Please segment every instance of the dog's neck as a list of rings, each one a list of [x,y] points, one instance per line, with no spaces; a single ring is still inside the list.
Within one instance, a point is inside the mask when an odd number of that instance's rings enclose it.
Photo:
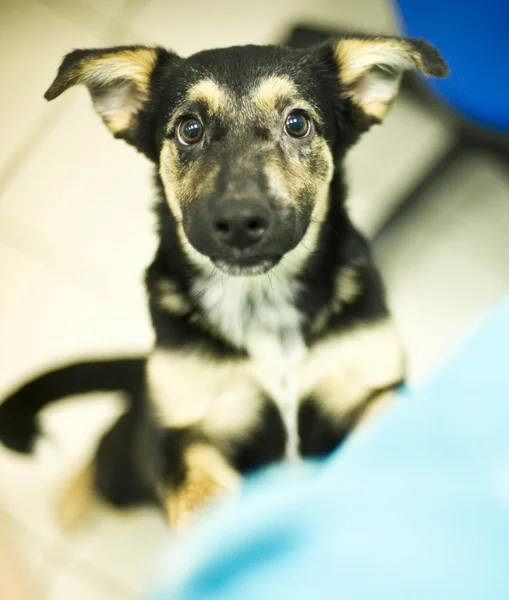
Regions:
[[[299,306],[299,296],[301,292],[301,284],[282,263],[264,275],[244,277],[233,277],[226,275],[212,267],[208,276],[197,278],[192,287],[192,294],[201,307],[204,316],[218,333],[236,347],[247,351],[251,355],[256,356],[267,355],[276,350],[268,348],[271,344],[290,351],[302,336],[304,315]]]
[[[276,340],[282,353],[287,348],[295,348],[308,337],[314,322],[320,314],[326,312],[336,290],[338,271],[353,261],[357,261],[364,248],[362,242],[356,248],[352,241],[362,241],[349,220],[344,209],[345,188],[340,177],[332,181],[328,212],[323,223],[312,222],[302,242],[284,257],[278,265],[263,275],[237,277],[224,274],[210,263],[198,266],[193,263],[182,244],[177,226],[162,192],[157,209],[159,223],[160,247],[147,278],[149,295],[153,296],[154,282],[166,278],[181,296],[182,304],[195,308],[209,324],[209,332],[217,332],[218,336],[235,347],[251,354],[270,354],[268,339]]]

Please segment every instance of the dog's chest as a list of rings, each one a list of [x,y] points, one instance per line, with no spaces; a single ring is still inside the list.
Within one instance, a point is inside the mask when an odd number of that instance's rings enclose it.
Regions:
[[[253,368],[261,384],[278,406],[287,431],[287,454],[290,459],[298,456],[298,409],[299,399],[298,368],[307,352],[302,333],[303,316],[296,306],[296,296],[298,292],[295,281],[283,276],[269,275],[255,277],[233,278],[217,274],[197,290],[203,310],[209,322],[218,333],[237,347],[246,350],[253,362]]]

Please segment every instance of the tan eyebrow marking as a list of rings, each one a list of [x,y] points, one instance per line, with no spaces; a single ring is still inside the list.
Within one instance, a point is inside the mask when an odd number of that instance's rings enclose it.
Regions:
[[[196,102],[204,102],[207,106],[210,112],[216,114],[222,114],[228,109],[229,103],[229,97],[225,90],[212,79],[203,79],[191,87],[187,95],[189,101]]]
[[[253,91],[251,96],[259,113],[265,117],[277,111],[281,104],[290,104],[297,108],[307,111],[317,122],[323,121],[313,106],[307,101],[301,97],[295,83],[289,77],[283,76],[271,76],[261,80],[259,84]]]
[[[264,114],[270,113],[277,109],[279,103],[283,100],[289,101],[295,98],[297,94],[297,90],[295,85],[290,78],[282,76],[271,76],[261,80],[260,84],[255,88],[252,94],[253,99],[258,110]]]

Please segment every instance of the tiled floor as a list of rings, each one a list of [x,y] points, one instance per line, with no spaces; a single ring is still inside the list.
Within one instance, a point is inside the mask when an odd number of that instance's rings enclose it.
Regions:
[[[0,78],[3,83],[0,107],[0,279],[3,283],[0,298],[0,395],[31,373],[57,362],[87,356],[146,351],[152,340],[140,278],[153,250],[150,175],[148,162],[128,147],[112,139],[92,111],[84,90],[72,90],[50,105],[41,100],[62,55],[75,47],[137,42],[160,43],[184,54],[209,46],[278,40],[291,23],[305,20],[389,32],[395,29],[392,14],[383,0],[262,0],[255,5],[231,0],[176,2],[165,0],[0,0]],[[410,351],[413,379],[422,378],[439,363],[480,315],[509,285],[509,245],[505,231],[509,218],[509,177],[498,165],[483,157],[472,157],[447,179],[378,253],[396,315]],[[140,597],[154,555],[166,537],[166,529],[159,516],[149,511],[123,515],[100,512],[81,530],[71,536],[62,534],[53,522],[51,507],[55,493],[73,466],[83,460],[100,432],[120,409],[117,399],[99,395],[84,402],[70,402],[48,411],[43,419],[51,444],[32,461],[0,449],[0,517],[10,532],[35,589],[48,600],[111,600]],[[350,156],[351,210],[361,227],[371,233],[399,194],[449,142],[448,127],[401,99],[382,128],[372,132]]]

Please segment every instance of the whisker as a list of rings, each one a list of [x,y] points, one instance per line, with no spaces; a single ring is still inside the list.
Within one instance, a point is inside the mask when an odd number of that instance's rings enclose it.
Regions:
[[[277,278],[282,287],[284,285],[282,281],[279,276],[278,276],[276,272],[271,273]],[[288,269],[283,265],[283,266],[288,273],[289,273]]]
[[[325,222],[321,222],[315,219],[314,220],[312,217],[310,221],[319,225],[326,227],[336,234],[339,237],[341,237],[338,231],[333,227],[329,224]]]
[[[290,277],[292,277],[292,275],[286,266],[282,263],[280,263],[282,268],[284,268],[286,272],[287,272]]]
[[[273,301],[275,304],[275,294],[274,289],[272,283],[272,275],[269,271],[268,276],[269,274],[269,283],[272,291]]]
[[[311,257],[312,256],[317,252],[315,251],[311,251],[304,242],[301,242],[302,246],[307,250]]]

